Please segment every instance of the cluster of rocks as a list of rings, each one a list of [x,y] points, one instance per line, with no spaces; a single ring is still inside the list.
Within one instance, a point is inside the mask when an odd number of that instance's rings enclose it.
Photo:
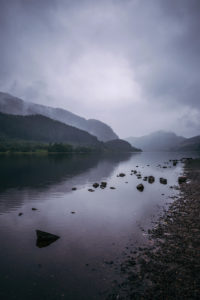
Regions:
[[[179,180],[181,192],[181,197],[175,197],[174,201],[154,225],[153,229],[148,230],[145,234],[147,236],[146,245],[142,247],[134,248],[130,249],[127,260],[121,264],[121,273],[124,280],[118,284],[117,291],[108,299],[141,299],[154,300],[167,299],[171,300],[178,299],[199,299],[200,291],[200,258],[199,254],[200,236],[200,224],[199,220],[200,204],[200,188],[199,184],[200,180],[200,160],[193,161],[193,164],[189,164],[187,159],[187,176],[180,176]],[[195,163],[199,165],[195,171]],[[188,184],[186,182],[187,178],[190,180]]]

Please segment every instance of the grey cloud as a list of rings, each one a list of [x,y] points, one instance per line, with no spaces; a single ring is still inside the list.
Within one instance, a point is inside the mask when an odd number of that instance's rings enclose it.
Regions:
[[[149,131],[160,129],[166,129],[173,130],[180,134],[191,135],[198,134],[200,122],[197,117],[200,111],[200,78],[199,74],[200,64],[200,41],[198,37],[200,28],[200,2],[196,0],[157,0],[153,1],[137,0],[78,1],[50,0],[41,1],[37,0],[13,0],[9,1],[0,0],[0,36],[1,40],[0,55],[0,89],[30,101],[55,106],[61,106],[85,117],[95,117],[107,122],[122,136],[145,134]]]

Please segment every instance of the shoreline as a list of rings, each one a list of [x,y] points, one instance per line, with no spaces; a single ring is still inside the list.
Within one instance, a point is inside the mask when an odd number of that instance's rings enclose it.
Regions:
[[[200,159],[185,160],[184,172],[187,177],[187,182],[180,184],[180,197],[172,202],[162,216],[155,223],[153,228],[147,231],[148,238],[147,245],[137,248],[132,249],[128,259],[121,264],[122,283],[118,283],[114,293],[108,296],[108,299],[154,299],[163,300],[168,299],[172,300],[177,299],[199,299],[200,287],[200,215]]]

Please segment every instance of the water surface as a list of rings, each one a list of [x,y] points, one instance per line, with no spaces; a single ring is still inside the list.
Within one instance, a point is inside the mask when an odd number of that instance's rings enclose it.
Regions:
[[[185,154],[169,153],[140,153],[136,154],[106,155],[78,155],[39,157],[35,156],[0,156],[0,235],[1,239],[0,252],[0,279],[1,283],[0,292],[0,299],[18,299],[22,300],[49,299],[105,299],[104,291],[112,289],[112,280],[118,277],[119,271],[112,262],[119,263],[123,258],[124,249],[131,244],[135,246],[145,241],[144,233],[141,228],[151,226],[152,218],[157,218],[164,204],[173,200],[169,197],[177,196],[178,191],[169,187],[177,184],[177,179],[182,170],[183,165],[179,162],[175,167],[169,160],[183,157]],[[36,247],[36,230],[46,231],[61,236],[58,240],[47,247],[41,248]],[[134,168],[144,176],[154,175],[156,180],[152,185],[129,173]],[[94,193],[88,191],[94,182],[100,182],[105,180],[108,185],[105,189],[96,188]],[[136,184],[143,182],[145,191],[139,192],[136,188]],[[164,177],[169,181],[166,186],[159,183],[159,177]],[[116,175],[123,171],[127,176],[121,178]],[[111,186],[117,188],[111,191]],[[72,192],[73,187],[78,189]],[[34,212],[32,208],[38,208]]]

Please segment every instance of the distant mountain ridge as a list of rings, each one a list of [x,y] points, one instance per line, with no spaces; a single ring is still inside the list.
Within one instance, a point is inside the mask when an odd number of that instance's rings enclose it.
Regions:
[[[161,131],[157,131],[147,135],[139,137],[131,137],[124,139],[127,141],[132,145],[133,145],[138,148],[140,148],[144,151],[200,151],[200,136],[198,136],[190,138],[186,138],[182,136],[177,136],[175,133],[171,132]]]
[[[152,133],[151,134],[139,137],[131,137],[124,139],[127,141],[131,144],[138,148],[140,148],[144,151],[170,151],[175,147],[186,140],[186,138],[179,136],[172,132],[161,131],[157,131]]]
[[[196,151],[200,152],[200,136],[194,136],[196,137],[188,138],[182,142],[180,143],[175,147],[174,148],[175,151]]]
[[[93,135],[97,137],[99,141],[103,141],[105,142],[111,140],[118,139],[118,137],[111,127],[104,123],[100,121],[93,119],[86,120],[86,119],[70,112],[64,109],[59,108],[55,108],[24,101],[21,99],[6,93],[0,92],[0,112],[8,114],[17,115],[42,115],[61,122],[78,128],[79,129],[86,131]]]

